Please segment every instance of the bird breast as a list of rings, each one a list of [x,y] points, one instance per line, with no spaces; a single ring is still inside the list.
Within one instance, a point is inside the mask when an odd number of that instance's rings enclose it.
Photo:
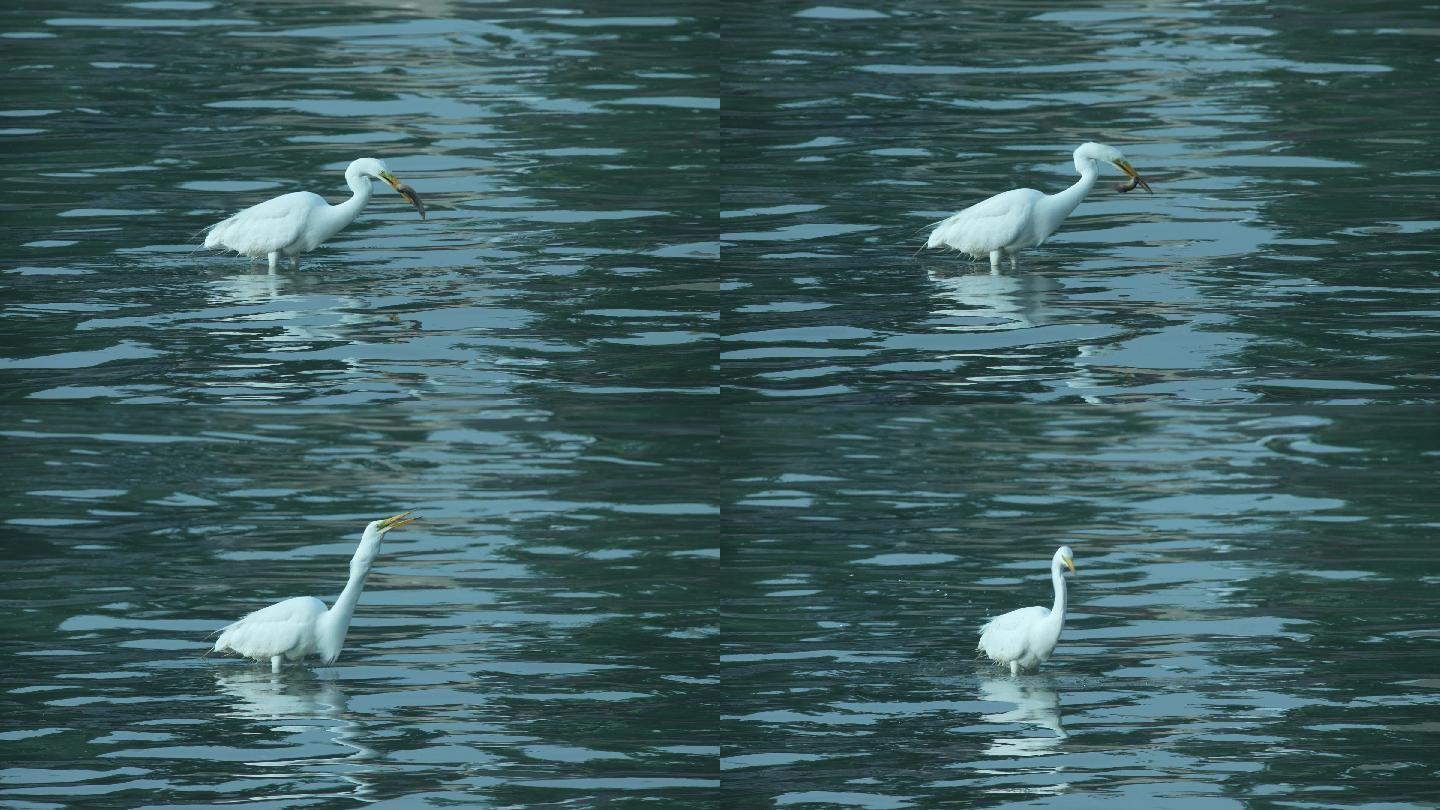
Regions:
[[[945,245],[978,258],[988,255],[991,251],[1018,249],[1039,244],[1029,225],[1035,218],[1032,214],[1036,201],[1045,195],[1034,189],[1022,188],[1001,193],[963,210],[939,224],[932,232],[926,246],[931,248]]]
[[[317,643],[317,624],[327,611],[323,602],[313,597],[295,597],[254,612],[224,628],[215,643],[214,651],[230,650],[245,657],[265,661],[278,655],[293,659],[314,653]]]

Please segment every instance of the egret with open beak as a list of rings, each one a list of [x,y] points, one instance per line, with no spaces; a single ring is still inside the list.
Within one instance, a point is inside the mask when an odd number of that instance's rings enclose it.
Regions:
[[[385,519],[372,521],[366,526],[350,566],[350,576],[342,592],[328,609],[321,599],[309,596],[291,598],[253,612],[222,629],[213,646],[212,652],[231,652],[262,662],[270,662],[273,672],[280,672],[284,661],[296,661],[315,654],[326,664],[333,663],[340,655],[353,613],[385,534],[417,519],[408,511]]]

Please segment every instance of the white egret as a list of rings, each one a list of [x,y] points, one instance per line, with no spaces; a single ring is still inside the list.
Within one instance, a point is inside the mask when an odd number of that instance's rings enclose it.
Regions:
[[[1013,268],[1019,250],[1041,245],[1055,232],[1089,192],[1097,179],[1101,162],[1112,164],[1130,177],[1130,184],[1117,186],[1117,191],[1125,192],[1139,186],[1151,193],[1150,185],[1139,175],[1120,151],[1111,146],[1090,142],[1082,145],[1074,151],[1074,165],[1081,178],[1064,191],[1051,195],[1029,188],[1015,189],[998,194],[967,208],[936,224],[927,241],[925,248],[950,247],[977,259],[989,257],[992,268],[998,268],[1002,256],[1009,256]]]
[[[206,248],[228,249],[253,258],[268,257],[270,273],[276,272],[281,254],[291,259],[293,267],[298,268],[300,255],[310,251],[338,233],[354,220],[370,199],[372,192],[372,178],[385,181],[415,207],[423,220],[426,215],[425,207],[412,188],[400,182],[389,170],[384,162],[373,158],[361,158],[352,162],[345,171],[346,183],[353,192],[351,199],[332,207],[319,195],[309,192],[295,192],[279,196],[248,208],[209,228],[204,244]]]
[[[1061,565],[1074,572],[1073,555],[1069,546],[1061,546],[1054,555],[1051,564],[1051,577],[1055,594],[1053,608],[1034,606],[1017,609],[992,619],[981,628],[978,649],[995,662],[1009,667],[1012,677],[1022,671],[1035,670],[1050,657],[1058,641],[1064,623],[1066,607],[1066,587]]]
[[[343,590],[329,609],[320,599],[308,596],[291,598],[253,612],[222,629],[211,652],[233,652],[260,662],[270,661],[273,672],[280,672],[284,660],[298,661],[312,654],[318,655],[325,664],[333,663],[340,654],[353,613],[385,534],[418,518],[407,518],[411,511],[385,519],[373,521],[367,525],[350,565],[350,576]]]

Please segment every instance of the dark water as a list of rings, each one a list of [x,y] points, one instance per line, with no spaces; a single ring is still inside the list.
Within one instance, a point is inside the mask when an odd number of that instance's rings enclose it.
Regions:
[[[1033,3],[912,3],[891,4],[884,15],[816,6],[778,25],[757,6],[726,29],[733,57],[725,68],[725,266],[744,286],[744,303],[727,329],[727,379],[746,399],[762,396],[1051,403],[1312,403],[1433,402],[1438,394],[1434,346],[1440,297],[1434,269],[1436,172],[1427,158],[1437,118],[1430,96],[1437,11],[1403,3],[1371,4],[1345,15],[1346,4],[1118,6],[1037,13]],[[1075,181],[1072,149],[1089,139],[1116,145],[1152,180],[1155,193],[1115,194],[1107,177],[1046,246],[1022,255],[1025,272],[990,275],[988,266],[934,251],[915,256],[929,224],[996,192],[1023,185],[1055,192]]]
[[[1440,792],[1435,465],[1440,458],[1434,62],[1440,11],[1415,4],[1201,4],[1082,7],[904,2],[879,6],[422,4],[418,6],[65,2],[0,13],[0,139],[8,165],[0,262],[0,498],[4,672],[0,676],[0,807],[251,807],[1434,807]],[[927,224],[1006,187],[1060,188],[1074,180],[1069,152],[1088,139],[1120,146],[1156,189],[1120,195],[1107,177],[1052,240],[1003,272],[919,247]],[[363,522],[413,507],[425,519],[388,536],[338,663],[282,672],[205,654],[208,634],[248,610],[294,594],[333,598]],[[427,200],[428,221],[387,190],[296,273],[196,250],[199,230],[248,203],[305,188],[339,201],[349,160],[380,156]],[[989,615],[1050,599],[1045,562],[1062,542],[1076,549],[1069,621],[1055,656],[1038,675],[1007,678],[974,660],[974,631]]]
[[[725,33],[723,263],[738,302],[726,317],[722,590],[723,789],[733,807],[1044,807],[1048,808],[1433,807],[1440,796],[1440,651],[1436,490],[1440,291],[1436,269],[1434,48],[1438,11],[1411,4],[1107,4],[1100,8],[906,2],[871,7],[810,6],[779,23],[760,5],[734,10]],[[1016,185],[1057,191],[1075,179],[1069,152],[1087,139],[1120,146],[1156,190],[1117,195],[1107,177],[1051,241],[998,274],[953,254],[917,253],[927,225],[972,202]],[[1051,600],[1047,561],[1061,543],[1076,550],[1068,626],[1054,657],[1039,674],[1012,679],[975,660],[976,630],[990,615]]]
[[[5,668],[0,801],[5,807],[210,805],[241,800],[252,806],[591,806],[631,800],[705,807],[718,782],[715,493],[712,481],[715,309],[706,289],[714,259],[715,79],[703,61],[714,33],[694,14],[655,15],[646,5],[605,4],[603,12],[504,5],[388,11],[376,5],[162,3],[11,5],[3,24],[9,193],[5,204],[3,398]],[[253,608],[296,594],[334,598],[364,522],[410,508],[424,519],[389,535],[337,665],[283,673],[203,654],[209,632]],[[358,222],[291,272],[268,276],[262,263],[194,251],[198,229],[266,196],[306,188],[342,200],[344,166],[361,155],[381,157],[428,202],[427,222],[383,185]]]
[[[849,408],[841,416],[812,405],[751,409],[728,464],[736,506],[727,509],[724,583],[725,787],[737,806],[911,807],[964,800],[975,806],[1138,807],[1431,806],[1437,777],[1436,585],[1433,473],[1440,446],[1429,412],[1404,409],[1146,409],[986,406],[952,409]],[[1054,658],[1037,674],[1013,678],[975,660],[975,631],[984,618],[1024,605],[1050,604],[1049,557],[1062,542],[1076,551],[1067,625]],[[814,435],[796,426],[823,422]]]

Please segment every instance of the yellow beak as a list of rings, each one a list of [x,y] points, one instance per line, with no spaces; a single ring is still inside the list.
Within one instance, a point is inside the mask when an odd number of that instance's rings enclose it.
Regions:
[[[400,182],[398,178],[389,172],[381,172],[379,176],[398,193],[416,208],[422,219],[426,219],[426,210],[423,203],[413,188],[406,184]]]
[[[1133,184],[1137,184],[1148,192],[1153,193],[1149,185],[1135,170],[1127,160],[1119,160],[1116,164],[1133,182]]]
[[[1072,560],[1068,558],[1062,558],[1062,561],[1072,574],[1076,572],[1076,570]]]
[[[414,512],[413,510],[390,517],[383,520],[380,530],[383,533],[399,527],[419,519],[418,516],[413,518],[403,519]]]

